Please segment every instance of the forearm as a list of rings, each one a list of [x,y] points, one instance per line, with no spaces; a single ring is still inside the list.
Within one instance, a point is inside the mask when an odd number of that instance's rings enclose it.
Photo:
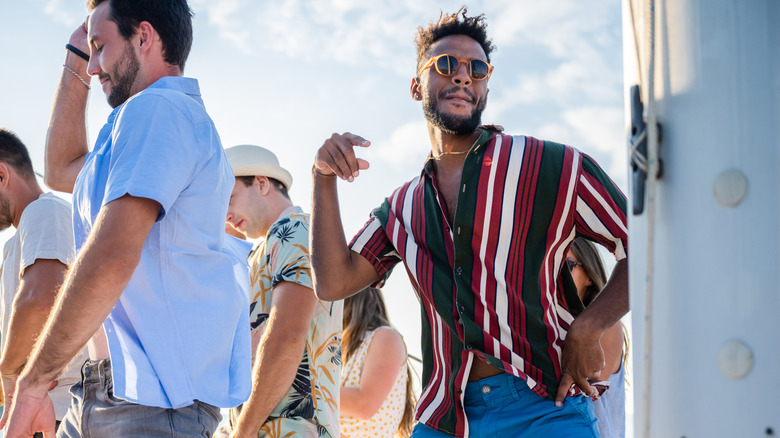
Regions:
[[[21,377],[33,386],[53,380],[93,335],[108,315],[122,293],[140,260],[143,245],[160,210],[160,204],[148,199],[125,196],[108,204],[101,209],[92,232],[73,265],[60,294],[54,312]]]
[[[275,332],[269,324],[260,343],[261,347],[257,357],[253,373],[253,385],[250,397],[243,405],[235,430],[238,436],[255,436],[273,410],[281,401],[288,392],[292,385],[299,365],[302,359],[305,346],[305,336],[296,336]]]
[[[340,215],[336,183],[337,177],[323,175],[313,170],[313,192],[311,226],[311,239],[310,248],[315,292],[320,299],[333,300],[342,299],[353,294],[379,278],[375,271],[369,266],[368,271],[361,266],[360,256],[350,250],[347,244]]]
[[[27,361],[33,348],[45,325],[54,302],[53,300],[47,304],[26,299],[19,300],[18,297],[14,302],[12,315],[10,321],[0,364],[0,373],[4,375],[19,374]]]
[[[381,405],[377,406],[366,406],[365,395],[359,387],[341,387],[340,392],[340,415],[347,416],[363,420],[368,419],[375,415]]]
[[[73,73],[63,68],[56,94],[48,129],[45,146],[45,183],[53,189],[66,192],[72,192],[80,162],[88,151],[86,120],[86,110],[89,90]],[[90,77],[86,71],[88,63],[68,50],[64,64],[89,83]]]
[[[628,262],[626,258],[617,263],[606,285],[596,298],[582,313],[575,321],[578,326],[603,334],[620,320],[629,310],[628,281]]]
[[[96,242],[82,252],[74,264],[74,268],[64,286],[45,332],[39,342],[23,375],[33,385],[54,380],[99,328],[114,306],[131,276],[137,262],[125,260],[115,248],[106,248],[106,242]]]
[[[0,362],[0,372],[6,376],[20,373],[44,327],[56,300],[58,290],[66,275],[67,266],[57,259],[36,259],[33,263],[25,268],[13,301],[11,315],[7,325],[6,342]]]

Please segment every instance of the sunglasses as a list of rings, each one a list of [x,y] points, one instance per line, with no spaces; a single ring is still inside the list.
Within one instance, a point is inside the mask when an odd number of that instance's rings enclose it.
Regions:
[[[574,260],[568,259],[566,261],[567,266],[571,272],[576,266],[582,266],[584,265],[580,262]]]
[[[466,60],[468,59],[461,59],[449,54],[442,54],[433,57],[420,69],[417,76],[419,77],[425,69],[433,65],[438,73],[446,77],[454,75],[462,62],[467,66],[467,71],[470,78],[476,81],[485,80],[492,74],[493,66],[482,60],[478,59]]]

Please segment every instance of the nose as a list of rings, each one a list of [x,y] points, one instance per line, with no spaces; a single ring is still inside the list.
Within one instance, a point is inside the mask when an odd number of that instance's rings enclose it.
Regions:
[[[231,224],[232,226],[232,220],[234,216],[232,212],[229,209],[226,218],[226,222]]]
[[[472,80],[468,73],[468,67],[464,62],[459,62],[456,72],[452,75],[451,79],[451,83],[462,86],[467,86],[471,84]]]
[[[98,59],[99,55],[90,47],[90,58],[88,62],[87,71],[90,76],[98,76],[102,71],[99,64]]]

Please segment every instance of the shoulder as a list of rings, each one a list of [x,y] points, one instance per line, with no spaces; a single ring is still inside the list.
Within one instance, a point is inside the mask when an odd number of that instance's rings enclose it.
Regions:
[[[372,213],[373,216],[385,217],[388,211],[393,210],[398,210],[403,209],[403,206],[412,200],[415,192],[424,181],[422,175],[422,174],[414,177],[394,190],[389,197],[385,198],[384,202],[377,208]]]
[[[36,225],[39,225],[41,221],[48,223],[53,222],[64,221],[69,224],[71,219],[71,203],[50,193],[45,193],[36,200],[32,202],[25,208],[20,221],[26,224],[32,220],[36,222]]]
[[[406,346],[403,338],[398,331],[391,327],[387,326],[383,326],[374,330],[371,340],[370,347],[375,347],[388,354],[406,356]]]
[[[138,122],[153,118],[157,119],[161,118],[173,120],[189,120],[196,121],[200,118],[206,116],[205,109],[184,93],[180,91],[166,88],[147,88],[127,100],[120,109],[117,115],[117,123],[124,124]]]
[[[296,208],[296,210],[279,218],[270,227],[267,235],[268,241],[281,240],[285,242],[292,240],[300,240],[303,235],[308,243],[309,214],[303,213],[300,209]]]

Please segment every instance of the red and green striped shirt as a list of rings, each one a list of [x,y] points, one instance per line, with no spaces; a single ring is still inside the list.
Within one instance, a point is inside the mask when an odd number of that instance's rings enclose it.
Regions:
[[[454,221],[449,225],[444,201],[438,191],[431,159],[427,162],[420,176],[399,187],[374,213],[349,246],[370,261],[384,280],[397,262],[403,262],[422,305],[423,388],[416,411],[417,420],[435,429],[460,437],[469,434],[463,406],[463,393],[473,361],[480,359],[523,379],[541,397],[554,399],[561,374],[561,354],[568,326],[583,307],[565,263],[568,246],[579,235],[607,247],[620,260],[627,254],[626,198],[594,160],[569,146],[485,130],[465,158]]]

